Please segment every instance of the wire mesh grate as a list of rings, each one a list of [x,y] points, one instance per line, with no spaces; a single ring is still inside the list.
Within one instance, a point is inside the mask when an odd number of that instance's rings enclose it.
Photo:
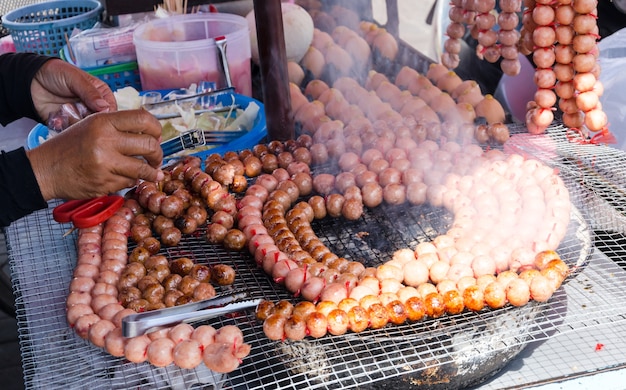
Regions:
[[[625,300],[626,261],[617,258],[622,252],[621,212],[626,206],[626,197],[599,187],[606,181],[616,188],[626,188],[625,156],[621,153],[600,145],[581,145],[568,141],[562,127],[554,126],[546,137],[531,137],[519,131],[506,146],[514,151],[531,155],[558,169],[569,190],[575,207],[568,233],[559,250],[562,257],[578,269],[546,304],[533,302],[521,308],[507,307],[494,311],[470,312],[398,326],[389,325],[381,329],[300,341],[272,342],[264,336],[261,325],[251,312],[207,321],[216,327],[234,323],[241,328],[252,350],[239,369],[228,375],[215,374],[202,365],[191,371],[174,367],[158,368],[145,364],[135,364],[115,357],[79,338],[66,323],[65,302],[76,259],[75,234],[62,238],[67,226],[53,223],[49,210],[38,212],[12,225],[6,232],[14,286],[26,387],[31,388],[161,388],[165,389],[188,388],[373,388],[382,382],[387,386],[412,387],[418,385],[436,387],[443,383],[450,387],[461,387],[484,381],[522,351],[526,345],[626,322],[626,308],[614,304]],[[383,206],[371,211],[357,222],[324,220],[314,222],[314,230],[331,250],[347,258],[362,261],[368,266],[381,264],[395,250],[432,239],[446,229],[452,216],[443,210],[427,206],[395,207]],[[286,299],[297,301],[259,269],[247,253],[233,252],[208,244],[200,233],[184,239],[179,247],[165,250],[169,257],[188,256],[201,263],[228,263],[236,269],[238,277],[232,288],[249,290],[252,296],[273,300]],[[616,260],[612,261],[594,248],[594,243]],[[613,356],[598,364],[610,364]]]

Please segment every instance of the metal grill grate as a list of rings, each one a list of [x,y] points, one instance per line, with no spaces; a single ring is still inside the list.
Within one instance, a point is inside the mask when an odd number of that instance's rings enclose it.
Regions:
[[[46,1],[47,0],[3,0],[0,4],[0,17],[5,14],[16,9],[34,4],[39,3]],[[2,24],[0,19],[0,37],[4,36],[9,34],[9,32]]]
[[[465,386],[483,381],[498,371],[528,345],[591,329],[601,329],[626,323],[626,308],[614,303],[626,300],[624,261],[613,262],[593,249],[594,239],[610,252],[618,240],[626,198],[598,186],[606,180],[616,188],[626,188],[625,155],[605,146],[579,145],[567,141],[562,127],[554,126],[545,138],[530,137],[526,134],[515,134],[509,145],[516,151],[530,154],[559,169],[576,207],[566,238],[559,249],[561,256],[572,265],[578,265],[577,271],[547,304],[532,303],[524,307],[449,316],[406,325],[295,342],[271,342],[265,336],[253,313],[210,321],[216,328],[231,323],[240,327],[253,350],[238,370],[228,375],[218,375],[201,366],[194,370],[184,370],[173,367],[156,368],[146,364],[134,364],[111,356],[78,337],[66,324],[65,301],[76,258],[75,235],[61,238],[67,226],[52,222],[49,210],[36,213],[12,225],[6,232],[15,292],[26,387],[31,388],[81,388],[100,389],[123,388],[249,388],[374,388],[380,385],[406,387],[421,385],[446,388]],[[445,229],[451,217],[442,210],[424,207],[379,207],[356,222],[322,220],[315,222],[315,231],[334,252],[369,265],[381,264],[396,249],[415,246],[418,241],[430,240]],[[246,288],[254,296],[273,300],[293,298],[255,266],[249,255],[208,245],[200,235],[185,238],[180,247],[168,249],[168,256],[189,256],[200,262],[220,262],[233,265],[239,274],[234,288]],[[603,236],[594,236],[597,230],[605,232]],[[612,355],[610,361],[620,358]]]

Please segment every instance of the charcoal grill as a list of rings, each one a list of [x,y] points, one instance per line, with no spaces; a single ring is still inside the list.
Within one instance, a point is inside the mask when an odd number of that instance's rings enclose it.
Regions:
[[[612,228],[607,219],[621,219],[626,200],[618,193],[609,193],[595,181],[603,178],[624,189],[623,154],[605,146],[576,144],[566,138],[564,128],[555,124],[545,138],[530,138],[514,128],[511,144],[518,151],[534,156],[555,167],[569,188],[574,206],[568,233],[558,252],[576,270],[547,304],[533,302],[523,307],[448,316],[400,326],[389,325],[381,329],[295,342],[275,342],[268,340],[251,312],[232,318],[221,318],[207,322],[217,327],[233,323],[241,328],[253,349],[239,369],[228,375],[215,374],[202,365],[192,371],[174,367],[158,368],[145,364],[134,364],[112,356],[76,336],[65,320],[65,301],[76,260],[75,235],[63,238],[66,227],[52,221],[50,210],[40,211],[12,225],[6,230],[15,295],[26,388],[148,388],[152,389],[209,388],[263,389],[268,388],[458,388],[480,383],[498,372],[530,343],[549,339],[554,336],[621,323],[626,319],[626,309],[615,304],[626,299],[621,287],[626,280],[626,274],[618,263],[589,264],[589,258],[594,257],[594,230]],[[369,265],[381,264],[395,249],[413,246],[421,241],[430,240],[447,228],[452,217],[444,211],[427,206],[398,208],[382,206],[355,222],[323,220],[315,222],[314,228],[320,237],[334,252]],[[295,299],[257,268],[247,253],[233,252],[208,244],[199,236],[185,238],[181,245],[167,250],[167,256],[190,256],[201,262],[220,262],[234,265],[239,276],[233,288],[247,288],[253,296],[272,300]]]

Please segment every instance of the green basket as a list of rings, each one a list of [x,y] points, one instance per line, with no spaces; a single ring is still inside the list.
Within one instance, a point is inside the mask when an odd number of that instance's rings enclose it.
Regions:
[[[107,83],[112,90],[115,91],[124,87],[130,86],[139,91],[142,90],[138,64],[136,61],[107,65],[95,67],[81,68],[88,73],[97,77]],[[60,58],[71,64],[75,65],[71,59],[67,52],[67,46],[64,46],[59,52]]]

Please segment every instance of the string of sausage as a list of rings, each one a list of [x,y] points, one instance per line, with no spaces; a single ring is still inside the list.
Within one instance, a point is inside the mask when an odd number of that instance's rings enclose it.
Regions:
[[[543,237],[552,242],[533,240],[532,249],[519,250],[513,261],[506,261],[504,265],[500,265],[498,277],[501,283],[493,286],[489,289],[488,299],[484,300],[484,291],[478,287],[475,279],[472,289],[465,286],[461,289],[463,294],[459,291],[458,281],[451,286],[451,280],[440,280],[436,287],[432,284],[425,281],[417,284],[418,288],[411,286],[401,286],[408,274],[408,279],[412,280],[418,272],[404,272],[404,263],[392,265],[388,263],[374,270],[360,270],[355,267],[349,272],[345,272],[350,262],[328,252],[327,248],[320,244],[307,223],[315,214],[324,215],[332,211],[337,215],[344,215],[343,206],[346,202],[346,198],[337,193],[333,193],[335,181],[332,175],[322,174],[313,177],[313,187],[319,193],[325,196],[325,212],[318,209],[321,205],[317,206],[317,212],[309,202],[312,210],[307,212],[307,207],[302,203],[298,203],[297,213],[292,213],[296,208],[289,210],[288,197],[282,196],[283,201],[279,202],[274,197],[278,196],[275,181],[271,185],[267,179],[264,183],[270,186],[263,193],[262,200],[264,201],[263,214],[266,218],[258,218],[264,222],[268,232],[262,234],[264,244],[255,247],[255,258],[263,259],[262,264],[264,270],[272,275],[277,282],[282,283],[291,291],[314,301],[319,301],[315,311],[316,313],[308,323],[307,320],[311,314],[301,318],[294,318],[288,310],[278,312],[269,304],[259,310],[259,317],[265,319],[264,328],[267,336],[273,339],[281,339],[285,337],[300,338],[307,334],[321,335],[326,333],[326,329],[333,334],[340,334],[352,328],[349,324],[351,315],[349,311],[358,306],[362,309],[356,309],[361,315],[352,315],[361,320],[358,324],[354,324],[355,329],[363,329],[363,319],[367,318],[367,326],[375,327],[385,325],[390,319],[389,313],[408,312],[406,308],[408,296],[414,297],[413,302],[419,298],[425,299],[424,304],[428,308],[427,315],[441,315],[445,310],[445,301],[441,294],[447,294],[455,304],[451,304],[451,314],[458,311],[460,297],[467,291],[467,299],[463,296],[463,306],[479,310],[483,308],[486,301],[500,308],[507,301],[523,305],[531,296],[531,284],[533,293],[532,297],[537,300],[549,299],[556,286],[560,285],[567,272],[567,267],[561,260],[554,257],[555,253],[551,250],[542,251],[539,256],[533,254],[541,248],[551,247],[556,248],[565,231],[569,214],[567,198],[562,198],[567,192],[562,184],[558,184],[560,179],[552,173],[550,168],[544,167],[538,170],[546,181],[555,187],[549,193],[558,193],[554,201],[561,205],[555,208],[551,207],[551,213],[555,223],[549,223],[551,230]],[[280,250],[280,244],[273,249],[271,241],[277,225],[283,237],[275,237],[280,241],[284,240],[293,241],[294,237],[300,244],[317,253],[315,257],[325,259],[313,264],[323,263],[325,267],[317,266],[311,266],[309,262],[297,262],[290,259],[288,254]],[[363,169],[359,157],[370,156],[376,154],[364,146],[368,143],[363,142],[365,151],[359,156],[345,148],[340,147],[344,152],[336,155],[339,165],[343,170],[354,174],[353,170]],[[323,143],[312,145],[311,150],[317,149],[315,145],[328,145],[332,139],[328,139],[328,133],[340,138],[345,135],[335,122],[332,131],[328,130],[330,121],[323,121],[322,125],[313,134],[313,139]],[[440,191],[431,190],[428,198],[432,205],[444,205],[443,198],[444,194],[454,193],[451,188],[444,192],[442,185],[436,182],[429,187]],[[379,153],[380,157],[371,161],[377,161],[386,157],[400,154],[400,148],[386,143],[369,142],[383,148]],[[354,96],[363,95],[356,84],[340,78],[334,85],[339,91],[352,92]],[[396,292],[405,288],[410,288],[403,291],[404,302],[397,299],[397,294],[389,292],[380,292],[384,281],[385,286],[394,286]],[[405,257],[406,263],[415,264],[416,269],[424,271],[425,264],[420,262],[420,255]],[[427,151],[421,155],[430,157],[430,153],[438,151],[438,144],[426,141],[421,144]],[[399,197],[388,196],[384,199],[393,202],[402,203],[409,192],[403,189]],[[463,269],[467,269],[467,264],[458,263],[451,275],[455,275],[462,280]],[[503,171],[512,170],[512,166],[502,165],[502,160],[495,157],[498,153],[492,152],[495,162]],[[492,292],[499,297],[507,295],[498,294],[502,288],[512,296],[503,301],[492,296]],[[344,300],[352,303],[350,310],[341,310],[337,307],[342,303],[349,306]],[[510,268],[519,272],[519,267],[528,268],[521,272],[523,276],[519,278],[516,272],[504,270]],[[381,193],[385,191],[365,191],[362,188],[360,196],[363,200],[366,193]],[[493,283],[496,278],[493,273],[487,273],[483,279],[488,279]],[[431,258],[433,260],[438,257],[428,256],[429,251],[423,251],[421,260]],[[545,266],[545,260],[549,255],[551,260],[557,260],[549,267]],[[528,165],[537,168],[542,164],[529,159]],[[431,263],[438,263],[434,270],[444,266],[445,262],[438,260]],[[400,323],[410,317],[400,315],[395,321]],[[393,185],[396,189],[403,186],[398,183],[388,183],[387,190]],[[296,233],[285,238],[287,229],[293,229]],[[333,205],[332,198],[339,199],[340,207]],[[342,183],[338,188],[352,188],[353,186]],[[465,275],[464,283],[473,284],[467,280],[474,276]],[[520,156],[516,156],[517,161],[511,165],[522,164]],[[368,310],[373,302],[377,302],[373,309],[375,314]],[[449,194],[446,203],[453,210]],[[458,239],[463,236],[449,237],[448,242]],[[366,172],[359,172],[354,178],[356,184],[359,180],[355,179]],[[477,261],[477,269],[485,265],[481,261]],[[379,185],[373,181],[367,181],[366,184]],[[419,156],[418,147],[414,150],[410,150]],[[381,178],[375,174],[367,176],[379,179]],[[390,305],[395,309],[386,308],[383,303]],[[406,144],[407,138],[402,138],[402,145]],[[450,265],[444,274],[448,277]],[[417,293],[419,287],[424,295]],[[385,137],[391,137],[391,133],[386,133]],[[383,200],[379,198],[373,206]],[[377,122],[379,126],[385,128],[383,124]],[[427,159],[419,159],[421,164]],[[384,155],[392,149],[393,153]],[[536,233],[528,231],[529,236]],[[512,279],[521,281],[511,283]],[[272,193],[272,200],[267,200]],[[538,266],[533,266],[536,259]],[[362,313],[369,313],[365,318]],[[454,221],[461,225],[462,221]],[[426,268],[426,276],[430,268]],[[545,275],[538,277],[543,271]],[[437,289],[441,284],[441,292]],[[318,132],[327,134],[321,136]],[[313,157],[319,153],[312,153]],[[347,131],[348,126],[342,130]],[[548,216],[535,216],[539,218]],[[291,213],[289,218],[286,213]],[[366,290],[370,293],[363,294]],[[438,280],[438,276],[432,279]],[[253,236],[252,241],[257,239]],[[410,266],[407,271],[412,270]],[[452,234],[462,234],[458,232]],[[538,202],[529,202],[533,204]]]
[[[449,13],[450,22],[447,32],[448,37],[445,43],[441,63],[451,69],[459,66],[458,55],[461,39],[466,26],[472,28],[472,36],[479,41],[476,51],[479,58],[495,63],[502,55],[501,68],[505,74],[513,76],[519,73],[518,51],[526,55],[532,53],[536,68],[534,80],[538,88],[533,101],[528,103],[526,121],[527,130],[533,134],[542,134],[554,120],[554,111],[557,107],[563,112],[562,119],[565,125],[587,137],[587,132],[598,133],[597,137],[606,142],[610,140],[607,117],[599,103],[599,98],[603,92],[603,87],[599,80],[600,69],[597,59],[599,54],[596,43],[599,38],[597,22],[597,0],[525,0],[523,4],[521,0],[501,0],[497,2],[501,10],[497,17],[499,32],[494,32],[495,18],[493,14],[497,1],[453,1]],[[521,32],[516,30],[519,19],[516,13],[523,11]]]
[[[203,362],[208,368],[217,372],[230,372],[237,368],[243,358],[249,354],[250,346],[243,342],[243,335],[237,326],[225,326],[217,330],[209,325],[202,325],[195,328],[188,324],[182,324],[159,331],[131,338],[123,338],[121,330],[121,322],[124,317],[137,312],[121,305],[118,299],[118,283],[127,266],[128,251],[127,244],[131,223],[134,217],[132,200],[127,200],[126,204],[112,217],[104,223],[93,228],[79,230],[77,243],[78,259],[66,304],[68,322],[80,337],[87,339],[93,344],[104,349],[113,356],[124,357],[131,362],[138,363],[147,361],[156,366],[162,367],[173,363],[179,367],[191,369]]]

